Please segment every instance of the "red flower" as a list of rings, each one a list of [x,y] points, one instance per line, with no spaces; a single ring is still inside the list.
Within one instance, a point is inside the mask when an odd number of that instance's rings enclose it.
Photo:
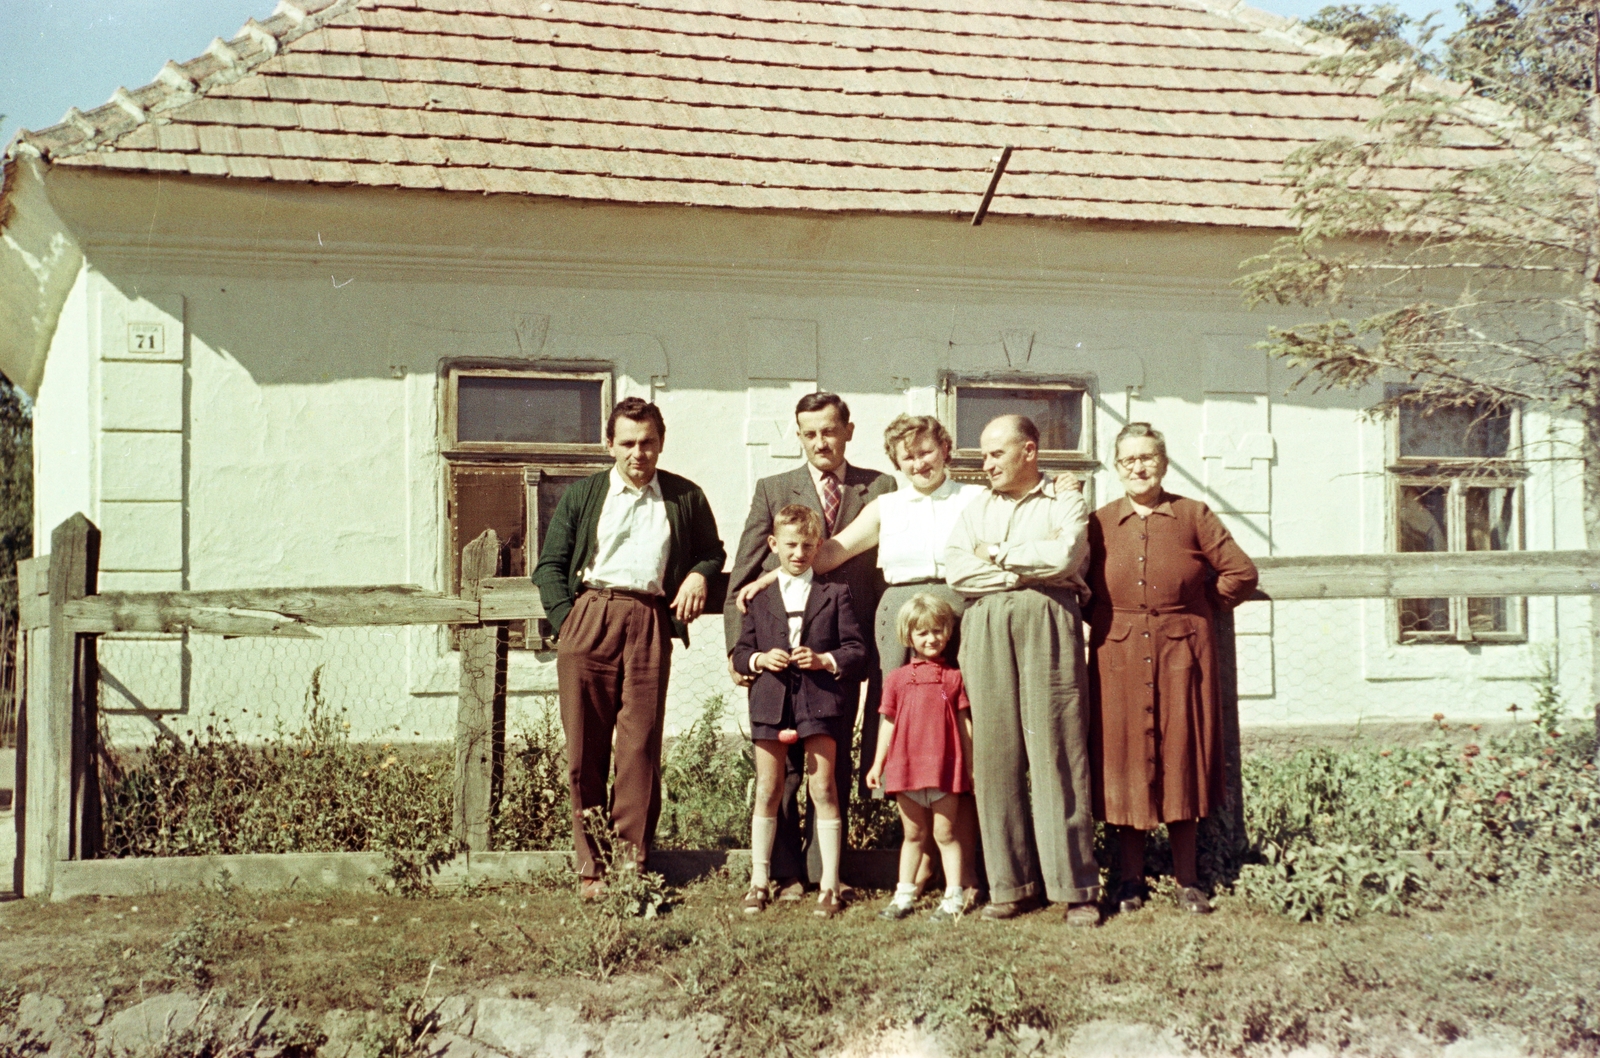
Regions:
[[[1440,713],[1434,713],[1432,719],[1436,722],[1444,720],[1446,714]]]
[[[1495,794],[1494,800],[1496,804],[1507,804],[1513,799],[1512,794],[1506,790],[1501,790]]]
[[[1475,744],[1469,744],[1463,747],[1462,753],[1464,757],[1474,757],[1480,754],[1481,751],[1479,746]]]

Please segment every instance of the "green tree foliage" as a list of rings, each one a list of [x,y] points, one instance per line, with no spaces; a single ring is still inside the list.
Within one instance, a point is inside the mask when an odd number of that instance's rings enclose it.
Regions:
[[[1361,134],[1330,139],[1294,151],[1284,168],[1297,228],[1268,254],[1245,262],[1253,270],[1241,280],[1248,302],[1312,309],[1306,323],[1270,331],[1269,351],[1299,370],[1301,383],[1352,389],[1389,384],[1373,412],[1387,415],[1406,405],[1423,414],[1451,407],[1488,414],[1510,407],[1541,408],[1582,422],[1576,455],[1582,458],[1586,544],[1600,548],[1600,117],[1600,4],[1593,0],[1491,0],[1482,9],[1463,4],[1467,24],[1435,49],[1429,21],[1413,26],[1391,8],[1326,8],[1318,24],[1343,36],[1350,47],[1310,66],[1377,97],[1377,113]],[[1595,679],[1600,682],[1600,606],[1595,602]]]
[[[9,624],[13,624],[17,616],[16,562],[33,554],[32,526],[33,522],[32,427],[32,403],[25,394],[0,374],[0,609]]]

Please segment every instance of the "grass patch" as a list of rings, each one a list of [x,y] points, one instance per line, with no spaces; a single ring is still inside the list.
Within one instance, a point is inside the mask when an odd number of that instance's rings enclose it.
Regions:
[[[737,912],[738,888],[714,878],[673,893],[655,918],[624,916],[603,974],[593,959],[598,910],[580,903],[569,884],[525,886],[445,898],[366,894],[247,894],[225,891],[0,906],[0,958],[15,989],[53,993],[72,1002],[98,992],[113,1010],[161,990],[194,987],[190,966],[174,952],[202,951],[209,987],[246,1000],[260,995],[313,1025],[332,1007],[379,1013],[386,1037],[403,1038],[405,1008],[420,994],[511,995],[580,1007],[585,1016],[718,1014],[730,1022],[722,1053],[757,1056],[817,1053],[891,1026],[912,1025],[938,1036],[949,1054],[1024,1052],[1040,1032],[1065,1037],[1090,1020],[1136,1021],[1166,1027],[1206,1055],[1315,1045],[1361,1053],[1415,1053],[1491,1032],[1523,1036],[1534,1053],[1600,1054],[1600,894],[1592,890],[1517,899],[1497,897],[1395,919],[1368,917],[1336,925],[1296,922],[1226,894],[1210,919],[1187,917],[1163,902],[1089,932],[1070,929],[1051,911],[1000,924],[969,918],[953,926],[876,920],[877,899],[822,924],[805,907],[773,909],[754,921]],[[197,922],[227,925],[229,943],[177,939],[221,935]]]

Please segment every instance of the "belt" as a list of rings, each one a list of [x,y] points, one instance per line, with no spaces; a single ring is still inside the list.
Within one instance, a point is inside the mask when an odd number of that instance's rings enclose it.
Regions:
[[[1142,606],[1138,607],[1112,607],[1114,613],[1140,614],[1154,616],[1174,614],[1188,614],[1198,617],[1209,617],[1210,615],[1195,611],[1187,606],[1177,606],[1157,607]]]
[[[616,588],[599,588],[585,585],[584,594],[593,593],[602,598],[621,598],[630,599],[653,605],[657,605],[665,601],[663,595],[654,594],[646,592]]]

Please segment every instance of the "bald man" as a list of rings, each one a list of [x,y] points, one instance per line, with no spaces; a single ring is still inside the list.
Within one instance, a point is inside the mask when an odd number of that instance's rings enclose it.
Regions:
[[[971,706],[974,784],[991,902],[982,912],[987,919],[1009,919],[1040,907],[1045,899],[1066,905],[1065,922],[1078,926],[1098,925],[1099,874],[1094,852],[1083,650],[1078,594],[1088,554],[1086,505],[1079,491],[1054,488],[1038,470],[1039,429],[1025,416],[1007,415],[989,422],[979,438],[990,491],[967,506],[948,543],[945,560],[948,583],[970,600],[962,620],[959,661]]]

